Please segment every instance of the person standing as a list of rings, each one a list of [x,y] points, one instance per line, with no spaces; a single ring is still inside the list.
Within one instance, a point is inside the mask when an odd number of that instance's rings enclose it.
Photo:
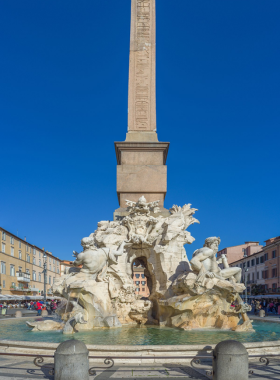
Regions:
[[[41,316],[42,312],[42,304],[40,302],[36,302],[37,316]]]

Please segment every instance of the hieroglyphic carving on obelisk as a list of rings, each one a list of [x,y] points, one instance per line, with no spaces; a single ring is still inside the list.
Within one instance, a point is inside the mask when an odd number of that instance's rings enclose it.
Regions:
[[[156,132],[156,106],[155,83],[155,0],[132,0],[131,9],[131,26],[130,49],[129,80],[128,113],[128,132]]]

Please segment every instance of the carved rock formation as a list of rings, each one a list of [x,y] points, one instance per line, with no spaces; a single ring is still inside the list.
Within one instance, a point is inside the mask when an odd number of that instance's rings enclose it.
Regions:
[[[240,268],[229,268],[225,258],[222,259],[226,269],[220,270],[215,256],[220,238],[207,238],[204,247],[194,252],[191,262],[188,261],[184,245],[193,243],[194,239],[186,229],[192,224],[198,222],[193,216],[196,210],[189,204],[182,207],[173,206],[168,217],[162,216],[157,202],[147,202],[143,196],[137,202],[127,201],[127,215],[122,219],[114,222],[106,221],[99,222],[97,230],[81,242],[83,249],[81,253],[73,252],[76,259],[69,273],[56,280],[53,289],[54,294],[63,297],[64,301],[57,312],[65,324],[64,332],[68,333],[100,327],[120,327],[124,324],[159,324],[187,329],[200,328],[215,328],[242,330],[250,330],[252,326],[246,315],[246,307],[238,295],[244,291],[244,285],[240,284]],[[140,300],[135,293],[135,286],[132,279],[133,265],[135,261],[143,263],[150,291],[149,300]],[[239,302],[239,306],[233,310],[230,303],[235,300]],[[241,315],[244,322],[242,326],[238,325]]]

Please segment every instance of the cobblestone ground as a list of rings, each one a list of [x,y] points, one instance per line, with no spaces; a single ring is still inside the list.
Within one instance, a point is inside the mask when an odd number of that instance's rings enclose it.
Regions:
[[[194,379],[201,380],[211,379],[212,377],[205,376],[205,370],[210,368],[208,363],[197,370],[194,369],[189,366],[171,365],[157,365],[153,366],[141,365],[116,365],[112,368],[107,370],[97,370],[96,376],[90,376],[89,379],[98,380],[113,379],[111,380],[130,379],[137,379],[148,380],[162,378],[167,378],[170,380]],[[0,380],[8,379],[6,380],[41,379],[55,380],[53,376],[49,374],[49,370],[48,366],[52,367],[52,363],[48,363],[41,368],[36,367],[30,359],[10,357],[0,357]],[[272,359],[268,366],[264,366],[255,361],[250,363],[250,370],[254,371],[253,375],[249,375],[249,380],[275,380],[280,378],[280,358],[278,359]],[[94,363],[90,365],[94,367]]]

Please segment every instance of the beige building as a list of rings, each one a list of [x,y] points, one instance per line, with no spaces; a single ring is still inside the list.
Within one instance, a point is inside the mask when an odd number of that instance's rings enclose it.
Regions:
[[[0,290],[3,295],[43,295],[44,285],[43,265],[45,260],[47,267],[47,276],[46,293],[50,295],[50,290],[55,278],[60,276],[60,259],[53,256],[51,252],[45,251],[30,243],[16,236],[10,232],[0,227]]]
[[[243,244],[225,248],[221,250],[217,253],[217,258],[219,259],[223,253],[227,256],[228,263],[230,264],[239,260],[243,259],[244,255],[249,256],[250,256],[261,250],[263,246],[258,244],[260,243],[259,242],[255,242],[249,241]]]
[[[61,260],[60,263],[60,274],[61,276],[65,275],[69,273],[69,269],[72,268],[73,268],[73,261],[65,260]],[[82,268],[82,264],[81,266],[78,267],[81,268]]]
[[[264,254],[262,250],[258,252],[241,259],[230,264],[231,267],[240,267],[242,270],[242,283],[246,283],[247,287],[248,295],[252,295],[265,294],[265,280],[264,275],[265,267]]]

